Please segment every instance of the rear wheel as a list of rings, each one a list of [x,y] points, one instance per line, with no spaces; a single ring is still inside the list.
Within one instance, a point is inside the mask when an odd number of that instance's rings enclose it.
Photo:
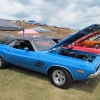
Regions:
[[[0,56],[0,69],[3,69],[7,67],[7,65],[3,58],[3,57]]]
[[[49,75],[51,81],[53,85],[55,85],[57,87],[62,88],[66,88],[71,84],[72,80],[72,79],[69,73],[66,69],[58,67],[57,69],[57,67],[52,69],[51,68]]]

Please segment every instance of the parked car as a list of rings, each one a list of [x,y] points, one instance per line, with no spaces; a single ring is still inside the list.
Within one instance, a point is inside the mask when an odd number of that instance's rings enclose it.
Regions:
[[[79,39],[72,44],[66,47],[68,48],[73,47],[73,50],[77,50],[89,52],[93,53],[100,54],[100,35],[99,37],[100,31],[100,27],[95,31],[91,32],[91,34],[89,34]],[[53,41],[57,43],[63,39],[60,38],[52,38]],[[69,35],[70,36],[73,34]]]
[[[73,50],[83,51],[88,52],[95,53],[96,54],[100,54],[100,48],[92,48],[84,46],[81,45],[80,47],[80,43],[79,45],[70,45],[66,47],[66,46],[64,47],[69,48],[73,48]],[[57,43],[62,40],[59,38],[58,37],[58,41],[56,37],[56,40],[53,38],[51,39],[56,43]]]
[[[93,33],[86,36],[84,36],[84,37],[80,39],[75,42],[75,45],[80,46],[82,46],[94,48],[100,48],[100,35],[99,37],[100,33],[100,30],[99,30],[95,32],[91,32]]]
[[[77,50],[73,50],[73,48],[72,47],[68,48],[64,48],[64,46],[67,46],[86,35],[91,34],[90,31],[86,31],[89,30],[91,28],[96,30],[97,27],[100,26],[100,25],[96,24],[93,24],[68,37],[60,41],[59,43],[55,44],[56,43],[52,40],[48,38],[42,37],[26,37],[28,38],[22,37],[13,37],[13,36],[6,39],[7,38],[2,39],[0,42],[0,68],[3,69],[8,67],[7,64],[11,64],[25,68],[42,73],[48,75],[53,85],[60,88],[66,88],[70,85],[73,80],[88,80],[97,76],[100,72],[100,55],[92,53]],[[85,31],[85,35],[84,33]]]

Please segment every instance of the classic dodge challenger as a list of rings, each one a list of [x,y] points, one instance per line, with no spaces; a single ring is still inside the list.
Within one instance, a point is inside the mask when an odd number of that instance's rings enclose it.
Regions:
[[[72,47],[68,48],[64,48],[64,46],[67,46],[86,35],[91,34],[90,30],[92,29],[90,28],[95,28],[95,30],[98,26],[98,24],[93,24],[68,37],[56,44],[55,43],[53,40],[43,37],[26,37],[28,38],[22,37],[10,37],[6,39],[2,39],[0,42],[0,68],[3,69],[8,67],[7,63],[8,64],[11,64],[25,68],[42,73],[48,75],[53,85],[60,88],[66,88],[70,85],[73,80],[87,80],[96,76],[100,73],[100,55],[83,51],[75,50],[74,51]]]

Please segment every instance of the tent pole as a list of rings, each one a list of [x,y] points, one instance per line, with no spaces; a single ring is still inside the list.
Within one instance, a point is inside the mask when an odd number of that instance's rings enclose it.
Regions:
[[[23,38],[24,36],[24,28],[23,30]]]

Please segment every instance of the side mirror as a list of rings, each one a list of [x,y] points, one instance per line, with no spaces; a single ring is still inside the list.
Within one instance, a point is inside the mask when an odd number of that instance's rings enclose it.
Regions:
[[[26,47],[23,49],[27,52],[30,50],[28,49],[30,48]]]

